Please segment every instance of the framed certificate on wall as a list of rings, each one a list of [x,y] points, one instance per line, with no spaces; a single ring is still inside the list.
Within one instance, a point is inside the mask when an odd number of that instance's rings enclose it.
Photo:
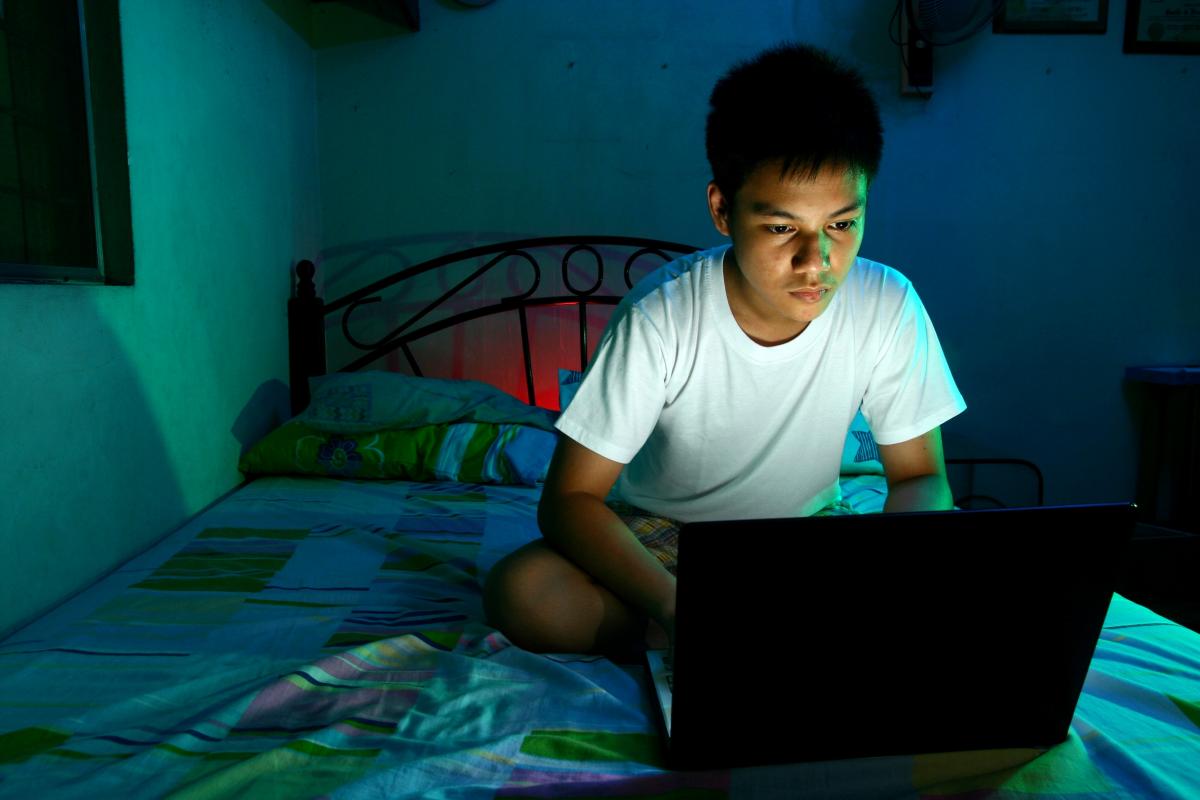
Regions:
[[[1123,50],[1129,53],[1200,54],[1200,0],[1127,0],[1127,12]]]
[[[998,4],[993,21],[993,33],[1105,33],[1107,28],[1108,0],[1005,0]]]

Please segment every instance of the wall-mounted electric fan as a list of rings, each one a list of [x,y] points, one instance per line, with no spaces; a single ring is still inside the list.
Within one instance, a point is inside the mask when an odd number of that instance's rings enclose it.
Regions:
[[[899,22],[899,38],[893,37],[900,49],[902,70],[902,91],[927,95],[933,83],[932,48],[959,43],[974,36],[991,21],[1004,0],[897,0],[893,23]]]

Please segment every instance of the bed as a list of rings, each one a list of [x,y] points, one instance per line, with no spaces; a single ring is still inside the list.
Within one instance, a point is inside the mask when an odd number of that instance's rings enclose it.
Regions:
[[[597,797],[1200,798],[1200,635],[1118,595],[1114,596],[1068,739],[1054,748],[903,756],[746,769],[681,772],[666,770],[643,666],[576,654],[535,655],[513,646],[483,619],[479,592],[487,572],[504,554],[537,536],[534,514],[556,407],[585,362],[608,308],[639,273],[690,247],[625,237],[559,237],[469,248],[388,273],[329,304],[317,295],[312,264],[301,264],[290,314],[294,417],[242,456],[247,482],[139,556],[0,644],[0,797],[347,798]],[[865,436],[850,432],[844,459],[844,497],[859,512],[879,511],[886,492]],[[869,730],[869,687],[845,703]],[[423,356],[433,353],[445,372],[426,375]],[[464,325],[483,342],[461,347]],[[346,368],[325,374],[329,354]],[[497,354],[507,338],[519,356]],[[466,373],[477,366],[487,380],[474,382]],[[1019,635],[996,646],[1021,648]],[[754,690],[730,686],[730,699]],[[383,311],[397,297],[401,311]]]

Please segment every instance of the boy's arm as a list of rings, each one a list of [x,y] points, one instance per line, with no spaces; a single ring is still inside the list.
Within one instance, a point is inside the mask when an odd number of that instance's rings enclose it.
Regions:
[[[538,511],[538,522],[546,541],[625,602],[650,616],[668,631],[673,629],[675,598],[675,578],[637,539],[616,513],[605,504],[605,499],[624,465],[601,456],[566,436],[561,435],[546,478]]]
[[[947,481],[939,426],[921,436],[894,445],[878,445],[888,485],[888,493],[884,508],[884,513],[936,510],[949,510],[953,508],[953,497]]]

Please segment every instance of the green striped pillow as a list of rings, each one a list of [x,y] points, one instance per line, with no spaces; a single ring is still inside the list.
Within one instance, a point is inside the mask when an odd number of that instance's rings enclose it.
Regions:
[[[396,479],[533,485],[543,480],[556,442],[556,434],[524,425],[475,422],[428,425],[417,428],[338,433],[320,431],[295,418],[261,439],[240,459],[239,468],[246,476],[292,474],[363,479]]]

